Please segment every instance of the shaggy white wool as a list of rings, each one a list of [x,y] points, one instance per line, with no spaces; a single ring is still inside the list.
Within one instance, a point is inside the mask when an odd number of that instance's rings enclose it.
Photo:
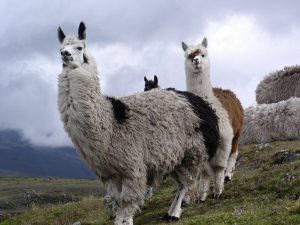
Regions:
[[[256,100],[258,104],[264,104],[275,103],[284,100],[286,100],[292,97],[300,97],[300,66],[293,66],[289,67],[285,67],[284,69],[271,73],[263,79],[257,87],[256,92]]]
[[[206,99],[211,105],[219,119],[220,142],[219,147],[214,157],[210,160],[208,164],[211,168],[205,173],[211,175],[210,177],[214,180],[214,196],[220,196],[223,190],[224,172],[227,166],[229,155],[231,151],[231,145],[233,137],[233,132],[227,111],[223,107],[220,101],[215,97],[210,79],[210,63],[207,48],[207,40],[205,37],[201,43],[195,46],[189,45],[186,45],[183,41],[182,46],[185,53],[185,62],[186,80],[187,90]],[[200,183],[201,182],[205,182],[199,188],[209,187],[209,181],[208,176],[202,176]],[[200,199],[205,200],[208,190],[200,190]]]
[[[102,180],[110,197],[116,202],[116,217],[115,224],[132,224],[132,219],[135,212],[143,203],[147,181],[160,182],[165,175],[171,174],[178,186],[179,193],[184,196],[184,190],[188,190],[198,175],[201,167],[208,158],[203,141],[203,137],[198,128],[202,121],[195,113],[186,98],[172,91],[156,90],[119,98],[126,106],[126,117],[122,124],[116,120],[112,103],[106,98],[102,96],[96,64],[91,56],[83,48],[84,60],[80,66],[74,66],[67,60],[58,81],[58,106],[65,129],[76,147],[93,170]],[[67,44],[76,45],[82,41],[72,37],[60,38],[65,36],[59,33],[59,37],[62,43],[62,50]],[[177,199],[174,208],[169,211],[171,216],[180,214],[182,197]]]
[[[290,98],[290,99],[276,103],[268,104],[262,104],[255,107],[250,107],[245,109],[244,125],[240,141],[241,144],[266,143],[274,141],[293,140],[300,140],[300,98]]]

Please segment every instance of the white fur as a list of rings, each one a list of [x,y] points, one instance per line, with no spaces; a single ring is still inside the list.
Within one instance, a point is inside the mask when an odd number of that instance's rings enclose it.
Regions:
[[[300,98],[290,98],[290,99],[276,103],[268,104],[262,104],[255,107],[250,107],[245,109],[245,113],[243,130],[241,136],[240,143],[243,144],[262,143],[266,143],[274,141],[293,140],[300,140]]]
[[[206,198],[209,185],[208,186],[209,181],[205,180],[209,177],[207,174],[213,174],[214,184],[214,195],[217,196],[221,195],[223,188],[224,176],[224,172],[227,166],[228,158],[231,151],[231,145],[233,137],[233,132],[228,115],[227,111],[223,107],[219,100],[215,96],[213,93],[213,88],[210,79],[210,63],[207,50],[207,42],[206,37],[202,42],[202,43],[195,46],[188,46],[183,43],[183,48],[185,51],[185,62],[186,80],[187,90],[202,97],[208,101],[216,112],[219,119],[220,142],[219,147],[214,157],[210,161],[207,168],[211,167],[210,171],[206,171],[202,176],[200,182],[204,182],[202,186],[201,184],[199,189],[204,188],[207,190],[200,190],[200,193],[202,193],[201,200],[205,200]],[[194,54],[192,53],[198,50],[201,52],[197,56],[192,59],[190,58],[190,54]]]
[[[235,152],[230,154],[228,161],[228,163],[225,173],[225,177],[228,177],[229,180],[233,179],[232,178],[235,167],[236,160],[238,155],[238,150]]]

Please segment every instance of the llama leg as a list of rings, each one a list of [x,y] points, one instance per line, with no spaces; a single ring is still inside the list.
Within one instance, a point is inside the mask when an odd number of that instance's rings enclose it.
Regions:
[[[221,142],[216,154],[216,160],[213,160],[212,165],[211,163],[213,170],[214,188],[213,193],[214,191],[214,197],[218,199],[221,195],[223,191],[224,187],[224,174],[227,167],[228,163],[229,156],[232,148],[233,134],[230,132],[226,133],[223,128],[222,130],[224,131],[220,133],[221,138]]]
[[[210,178],[211,170],[209,165],[206,165],[201,172],[200,180],[199,185],[199,198],[202,202],[206,201],[210,186]]]
[[[179,195],[179,193],[178,191],[168,211],[168,214],[165,216],[170,217],[172,213],[174,210],[175,206],[176,206]]]
[[[214,176],[214,191],[213,189],[214,196],[215,198],[219,198],[221,196],[224,186],[224,176],[225,168],[223,167],[215,167],[213,168]]]
[[[232,146],[231,153],[228,159],[228,163],[225,174],[225,182],[227,182],[231,180],[235,167],[236,159],[238,155],[238,144],[240,133],[241,132],[237,132],[234,137],[232,141]]]
[[[133,225],[133,217],[132,215],[128,215],[128,209],[126,208],[119,208],[116,213],[116,219],[115,217],[114,225]]]
[[[181,207],[182,203],[183,200],[186,193],[187,193],[188,189],[187,187],[182,187],[180,191],[179,192],[176,203],[173,210],[169,215],[176,220],[179,219],[182,211]]]
[[[117,205],[115,199],[113,198],[107,193],[104,197],[104,203],[106,207],[108,210],[109,216],[110,214],[110,219],[114,219],[116,215],[116,207]]]
[[[122,183],[115,179],[111,179],[103,181],[106,190],[106,194],[104,198],[104,202],[106,207],[107,208],[111,219],[116,218],[117,206],[118,206],[117,199],[119,199],[120,198],[121,184]]]
[[[123,220],[124,216],[123,213],[118,210],[116,213],[115,222],[114,220],[114,225],[123,225]]]
[[[235,167],[236,160],[238,155],[238,151],[236,149],[236,152],[230,154],[228,161],[228,165],[226,169],[225,176],[225,183],[231,180],[232,178]]]
[[[188,176],[185,174],[188,174],[186,169],[184,168],[179,168],[177,172],[172,175],[177,185],[177,193],[168,211],[167,215],[164,216],[163,219],[169,221],[179,220],[182,210],[181,208],[183,199],[184,199],[185,195],[188,191],[189,189],[188,187],[189,183],[192,183]]]

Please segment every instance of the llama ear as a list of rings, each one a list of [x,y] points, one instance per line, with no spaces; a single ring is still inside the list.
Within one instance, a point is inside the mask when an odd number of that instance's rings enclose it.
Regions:
[[[144,76],[144,81],[147,82],[148,82],[148,78],[147,80],[146,76]]]
[[[82,21],[79,26],[78,33],[78,39],[80,40],[84,40],[86,37],[86,27],[84,23]]]
[[[207,38],[205,37],[204,37],[201,44],[206,48],[207,48],[208,44]]]
[[[184,42],[182,42],[182,47],[185,52],[188,48],[188,45]]]
[[[154,75],[154,82],[157,86],[158,82],[158,79],[156,75]]]
[[[60,43],[62,43],[65,38],[65,35],[60,27],[58,29],[58,38]]]

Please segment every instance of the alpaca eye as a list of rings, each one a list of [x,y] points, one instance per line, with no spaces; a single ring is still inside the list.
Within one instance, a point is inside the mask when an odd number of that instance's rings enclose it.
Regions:
[[[202,55],[201,55],[203,59],[205,56],[203,53]]]
[[[77,48],[80,52],[82,49],[82,47],[77,47]]]

